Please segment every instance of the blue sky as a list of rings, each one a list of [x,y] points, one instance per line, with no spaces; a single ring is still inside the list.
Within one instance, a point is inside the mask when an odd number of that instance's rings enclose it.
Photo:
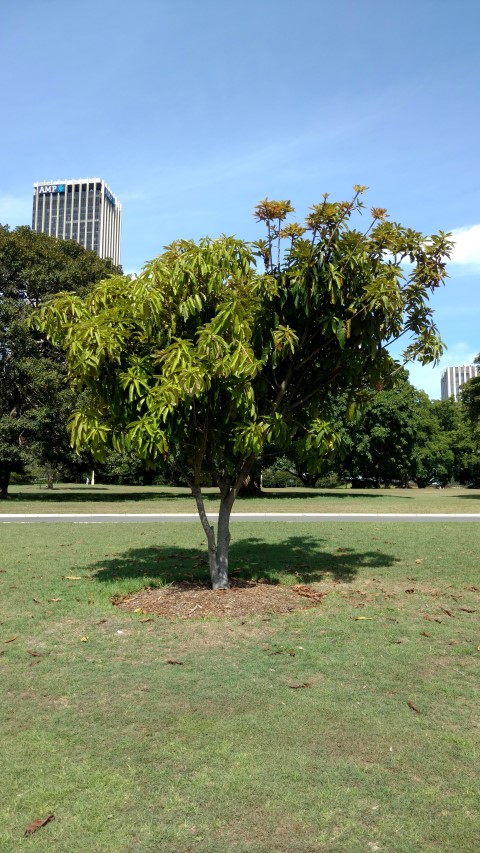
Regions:
[[[457,243],[447,285],[432,301],[437,323],[448,349],[439,369],[412,367],[410,380],[434,397],[439,397],[441,367],[469,362],[480,349],[478,287],[480,278],[479,57],[480,5],[472,0],[461,0],[456,4],[442,0],[337,0],[336,4],[313,0],[242,0],[159,0],[66,2],[62,0],[20,0],[15,4],[3,4],[0,49],[2,131],[0,135],[0,222],[30,224],[33,181],[93,176],[104,178],[123,204],[122,262],[126,271],[136,271],[174,238],[233,233],[250,240],[260,236],[250,212],[260,198],[290,198],[300,218],[327,190],[335,198],[347,198],[354,183],[369,185],[367,204],[386,207],[392,219],[427,233],[454,231]]]

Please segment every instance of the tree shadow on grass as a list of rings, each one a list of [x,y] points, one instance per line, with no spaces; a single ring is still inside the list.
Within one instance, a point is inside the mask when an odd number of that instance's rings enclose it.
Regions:
[[[327,578],[345,582],[353,581],[360,570],[376,571],[393,565],[396,558],[378,551],[356,551],[351,548],[344,548],[333,551],[329,549],[327,542],[316,537],[290,536],[280,542],[272,543],[255,538],[233,543],[230,548],[230,579],[247,580],[262,580],[272,583],[315,583]],[[154,546],[149,548],[131,549],[103,560],[95,566],[95,580],[102,582],[108,582],[138,578],[142,586],[161,586],[185,580],[209,582],[208,560],[205,551],[201,552],[197,549],[165,546]]]
[[[247,501],[259,499],[263,501],[285,499],[309,500],[310,499],[340,499],[344,500],[357,499],[402,499],[411,500],[413,495],[398,495],[398,491],[392,494],[388,494],[388,490],[373,490],[369,489],[361,490],[345,490],[319,491],[321,490],[312,491],[290,490],[286,489],[273,492],[263,492],[257,497],[254,495],[242,496],[241,501]]]
[[[194,507],[192,494],[185,488],[171,491],[153,490],[117,492],[106,486],[63,485],[51,490],[46,489],[33,492],[28,491],[9,494],[9,504],[26,502],[37,503],[121,503],[130,502],[135,503],[160,501],[165,502],[182,501]],[[315,490],[309,491],[281,489],[271,492],[263,492],[257,496],[242,496],[235,505],[234,512],[251,501],[260,501],[266,504],[272,501],[286,500],[307,501],[314,499],[338,499],[350,501],[357,499],[389,500],[412,499],[411,495],[390,494],[382,489],[377,492],[371,490],[353,491],[349,490],[321,491]],[[207,505],[218,502],[219,496],[218,491],[204,492],[204,500]]]
[[[25,492],[13,493],[9,495],[9,503],[35,502],[42,503],[97,503],[135,502],[177,499],[183,495],[158,491],[152,492],[145,491],[139,492],[113,492],[106,486],[99,486],[91,487],[83,486],[71,487],[35,492]]]
[[[455,498],[463,500],[467,500],[480,501],[480,490],[478,490],[478,493],[474,494],[469,494],[453,495]]]

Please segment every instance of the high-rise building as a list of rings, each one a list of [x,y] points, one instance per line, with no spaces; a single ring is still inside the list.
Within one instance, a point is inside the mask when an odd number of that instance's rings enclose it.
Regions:
[[[445,400],[452,397],[457,401],[459,398],[459,392],[461,387],[464,383],[480,374],[480,365],[474,364],[454,366],[446,368],[443,372],[441,378],[441,399]]]
[[[103,180],[98,178],[88,178],[60,181],[34,183],[32,229],[61,239],[74,240],[86,248],[94,251],[102,258],[111,258],[114,264],[120,264],[120,245],[122,206]]]

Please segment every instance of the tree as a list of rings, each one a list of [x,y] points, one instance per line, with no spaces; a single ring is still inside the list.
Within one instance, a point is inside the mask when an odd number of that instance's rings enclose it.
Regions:
[[[295,436],[284,451],[288,471],[296,477],[307,488],[315,488],[320,482],[322,486],[338,483],[340,469],[352,450],[352,428],[350,422],[353,418],[357,419],[358,410],[352,411],[347,395],[343,394],[334,396],[326,394],[322,404],[322,411],[324,419],[329,423],[332,434],[335,438],[331,448],[326,452],[324,447],[312,447],[307,450],[303,435]]]
[[[467,405],[463,403],[463,392],[461,402],[452,399],[435,401],[434,406],[435,415],[441,427],[442,432],[453,459],[450,478],[460,483],[477,487],[480,482],[480,426],[472,416],[472,412]]]
[[[465,408],[467,414],[472,423],[480,425],[480,372],[477,376],[467,381],[461,388],[461,400]],[[480,365],[480,354],[478,354],[474,360],[474,364]]]
[[[32,231],[27,227],[20,227],[12,231],[6,226],[0,226],[0,497],[7,498],[11,472],[21,470],[35,455],[42,464],[53,465],[52,453],[58,461],[59,451],[68,453],[66,426],[67,410],[73,403],[72,393],[66,386],[63,354],[51,346],[43,337],[27,328],[26,319],[45,297],[66,289],[79,292],[86,291],[87,286],[114,271],[110,261],[105,261],[71,241],[63,241]]]
[[[415,430],[415,444],[412,455],[412,464],[411,477],[421,489],[434,482],[443,486],[447,485],[454,478],[455,470],[455,454],[450,431],[446,429],[442,417],[444,401],[435,401],[431,401],[424,392],[416,391]]]
[[[409,382],[406,371],[400,371],[394,389],[380,391],[365,407],[363,411],[347,429],[349,447],[343,459],[343,469],[351,476],[378,484],[382,482],[387,485],[393,482],[399,482],[405,485],[409,480],[414,480],[419,487],[425,487],[434,479],[446,484],[453,477],[454,457],[447,434],[440,423],[435,405],[424,392],[417,389]]]
[[[337,438],[322,407],[327,395],[345,393],[350,405],[380,383],[390,382],[397,367],[386,347],[405,333],[412,337],[404,353],[405,359],[436,360],[443,349],[428,304],[429,294],[442,284],[451,245],[444,234],[429,237],[387,221],[384,209],[373,208],[369,225],[364,232],[350,224],[363,207],[361,196],[365,188],[356,186],[353,201],[333,203],[326,197],[311,209],[304,226],[284,222],[293,209],[289,202],[264,200],[255,208],[256,219],[266,225],[267,237],[250,245],[233,237],[174,242],[132,282],[118,275],[96,285],[86,297],[65,293],[49,301],[37,315],[35,325],[65,350],[71,383],[77,388],[88,388],[92,405],[74,412],[69,425],[77,449],[87,445],[100,455],[108,444],[120,451],[133,449],[145,459],[168,458],[190,486],[207,539],[212,587],[228,588],[229,517],[240,487],[267,443],[287,446],[294,439],[302,443],[305,457],[315,451],[317,459],[334,448]],[[220,490],[217,536],[206,515],[200,484],[211,477]],[[265,272],[256,272],[257,256],[263,257]],[[407,276],[400,265],[407,259],[412,265]]]
[[[416,392],[409,382],[405,371],[400,371],[394,388],[380,391],[366,405],[364,409],[348,428],[350,449],[344,460],[344,467],[352,477],[379,485],[381,481],[387,485],[399,480],[403,483],[412,478],[413,457],[416,441]]]

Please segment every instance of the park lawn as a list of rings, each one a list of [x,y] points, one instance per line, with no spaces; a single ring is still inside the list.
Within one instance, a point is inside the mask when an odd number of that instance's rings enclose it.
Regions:
[[[140,525],[2,525],[0,614],[2,768],[0,800],[0,849],[6,853],[27,850],[83,853],[277,851],[360,851],[474,853],[480,848],[480,818],[478,808],[478,698],[480,583],[478,568],[480,528],[477,524],[237,524],[233,524],[232,569],[239,575],[287,583],[311,583],[328,593],[319,606],[282,615],[263,615],[241,619],[169,620],[122,612],[111,606],[111,596],[206,573],[205,545],[196,524]],[[29,822],[54,812],[56,819],[26,840],[22,833]]]
[[[480,513],[480,490],[451,487],[444,489],[368,489],[362,490],[342,488],[332,489],[266,489],[261,497],[238,498],[234,506],[234,512],[289,512],[408,513]],[[196,512],[195,503],[189,489],[161,486],[123,486],[71,484],[60,484],[50,491],[43,486],[11,485],[9,500],[0,500],[0,513],[56,513],[63,512],[86,513],[161,513]],[[218,489],[205,489],[206,508],[215,512],[218,508]]]

